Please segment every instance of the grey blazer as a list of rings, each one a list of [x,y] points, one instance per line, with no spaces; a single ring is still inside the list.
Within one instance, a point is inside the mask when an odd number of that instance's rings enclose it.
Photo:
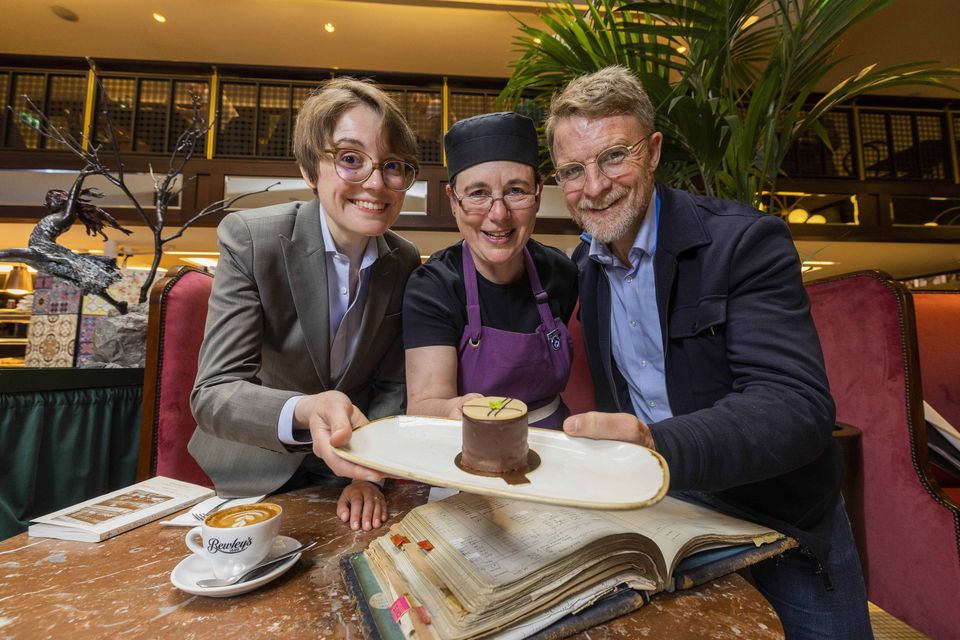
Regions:
[[[231,213],[218,226],[220,257],[213,284],[195,387],[191,395],[191,408],[199,425],[187,448],[223,495],[255,495],[276,490],[290,478],[308,453],[291,450],[278,439],[277,426],[282,407],[290,397],[335,389],[344,392],[371,419],[401,413],[405,393],[401,324],[403,291],[410,272],[420,263],[416,247],[390,231],[377,239],[379,257],[373,264],[356,353],[338,381],[332,383],[329,377],[329,324],[326,262],[317,199]]]

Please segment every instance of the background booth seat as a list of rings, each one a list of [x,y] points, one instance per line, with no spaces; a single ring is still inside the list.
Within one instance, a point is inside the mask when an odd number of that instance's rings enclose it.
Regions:
[[[567,384],[560,396],[573,415],[595,410],[594,386],[582,339],[579,317],[580,306],[578,302],[568,323],[568,328],[573,344],[574,352],[570,376]]]
[[[189,397],[196,378],[199,352],[203,337],[208,304],[213,278],[209,272],[191,267],[178,267],[156,282],[151,289],[141,426],[137,479],[143,480],[156,474],[208,486],[213,484],[186,449],[196,426],[196,422],[190,410]]]
[[[806,286],[823,350],[831,391],[837,405],[837,421],[854,425],[861,430],[862,465],[848,512],[852,512],[870,600],[915,628],[935,638],[956,638],[960,625],[960,507],[941,488],[930,472],[922,403],[926,377],[935,378],[944,358],[956,359],[957,346],[928,342],[938,367],[921,367],[918,345],[918,315],[926,317],[924,302],[916,313],[914,296],[900,283],[879,272],[862,272],[810,283]],[[940,381],[956,395],[959,377]]]

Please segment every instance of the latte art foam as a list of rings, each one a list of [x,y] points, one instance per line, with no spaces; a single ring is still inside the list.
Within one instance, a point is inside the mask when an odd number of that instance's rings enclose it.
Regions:
[[[238,528],[264,522],[279,515],[281,511],[280,507],[271,503],[258,503],[250,505],[241,505],[221,510],[210,515],[205,522],[209,526],[219,528]]]

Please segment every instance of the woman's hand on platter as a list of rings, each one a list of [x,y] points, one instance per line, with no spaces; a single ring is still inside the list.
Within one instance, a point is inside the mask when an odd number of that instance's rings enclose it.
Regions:
[[[463,406],[472,400],[483,397],[480,393],[469,393],[462,396],[451,398],[447,403],[447,408],[446,417],[458,420],[462,418],[462,412]]]

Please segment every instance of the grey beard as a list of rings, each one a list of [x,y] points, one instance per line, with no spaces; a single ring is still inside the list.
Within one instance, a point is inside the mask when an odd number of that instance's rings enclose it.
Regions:
[[[594,239],[601,243],[608,244],[628,233],[636,220],[643,214],[643,210],[624,212],[618,219],[612,220],[605,219],[599,220],[590,215],[586,210],[593,209],[603,209],[629,194],[629,189],[621,186],[607,194],[603,198],[595,199],[584,197],[580,199],[575,218],[579,225]]]

